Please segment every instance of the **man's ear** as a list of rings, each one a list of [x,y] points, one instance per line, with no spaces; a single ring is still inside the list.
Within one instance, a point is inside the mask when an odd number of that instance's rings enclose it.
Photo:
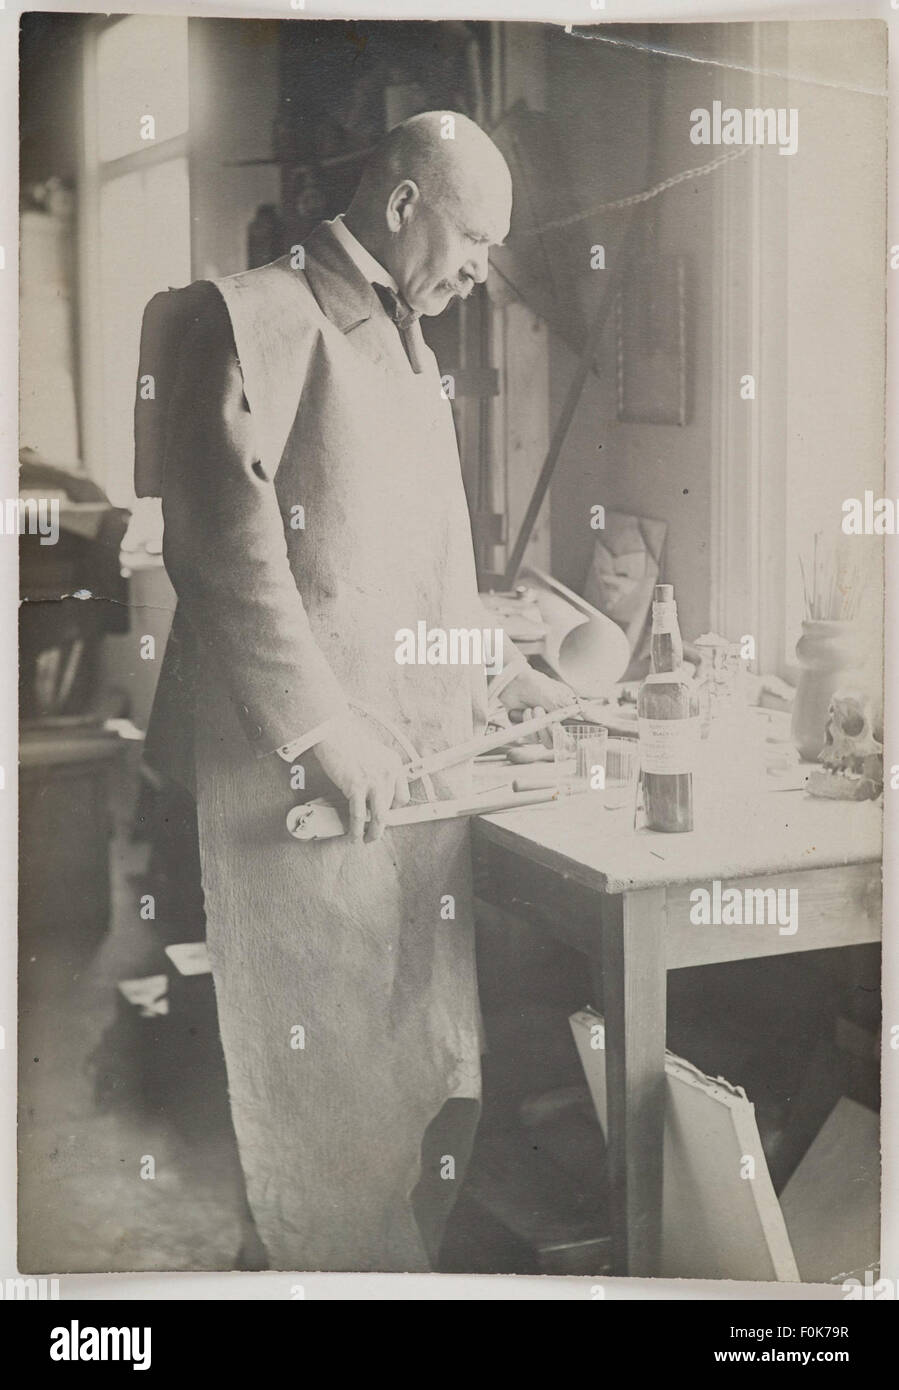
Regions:
[[[407,225],[414,213],[421,196],[418,186],[413,180],[407,179],[397,185],[391,193],[388,200],[386,212],[388,227],[391,232],[398,232],[402,226]]]

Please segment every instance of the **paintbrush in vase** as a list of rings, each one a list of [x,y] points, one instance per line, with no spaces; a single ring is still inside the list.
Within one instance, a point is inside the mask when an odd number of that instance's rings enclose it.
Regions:
[[[867,578],[858,559],[850,554],[847,546],[837,543],[825,544],[822,533],[814,535],[810,583],[803,557],[798,556],[803,588],[805,621],[831,621],[852,622],[858,617],[867,583]]]

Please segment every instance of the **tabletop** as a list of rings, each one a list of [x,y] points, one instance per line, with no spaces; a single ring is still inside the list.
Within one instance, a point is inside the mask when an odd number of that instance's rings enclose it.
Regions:
[[[700,820],[692,833],[667,834],[634,828],[627,812],[604,809],[600,794],[584,793],[555,802],[478,817],[479,832],[488,840],[563,874],[597,892],[613,894],[716,879],[729,880],[880,861],[882,850],[882,802],[849,802],[816,798],[800,790],[771,790],[747,799],[734,798],[727,807]]]

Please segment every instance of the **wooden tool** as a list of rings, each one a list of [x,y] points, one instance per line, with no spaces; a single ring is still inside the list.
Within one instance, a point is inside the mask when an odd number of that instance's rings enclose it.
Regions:
[[[391,826],[406,825],[481,814],[552,801],[566,793],[557,788],[539,789],[517,794],[507,788],[462,799],[451,799],[419,803],[393,809],[386,814],[385,823]],[[324,799],[317,799],[292,808],[287,817],[287,828],[292,836],[300,840],[317,840],[346,835],[347,825],[336,805]]]
[[[546,748],[541,744],[528,744],[520,746],[513,746],[509,748],[506,756],[509,762],[514,765],[523,765],[537,762],[554,761],[554,751]]]
[[[532,733],[537,732],[557,722],[583,714],[582,703],[578,700],[564,707],[524,721],[516,725],[513,733],[508,729],[502,729],[486,737],[481,736],[410,762],[404,769],[407,779],[411,781],[426,773],[436,772],[468,760]]]

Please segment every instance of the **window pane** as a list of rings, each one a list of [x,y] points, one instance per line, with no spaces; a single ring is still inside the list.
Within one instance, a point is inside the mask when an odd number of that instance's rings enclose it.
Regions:
[[[127,506],[133,501],[133,414],[142,312],[149,298],[161,289],[187,284],[191,277],[188,167],[185,158],[177,158],[105,182],[100,193],[100,305],[102,328],[102,409],[106,489],[113,504]]]
[[[186,18],[137,15],[119,21],[101,34],[97,47],[97,134],[100,160],[107,161],[147,148],[152,144],[186,132],[188,128],[188,35]],[[149,116],[154,120],[153,140],[142,138],[142,119]]]

